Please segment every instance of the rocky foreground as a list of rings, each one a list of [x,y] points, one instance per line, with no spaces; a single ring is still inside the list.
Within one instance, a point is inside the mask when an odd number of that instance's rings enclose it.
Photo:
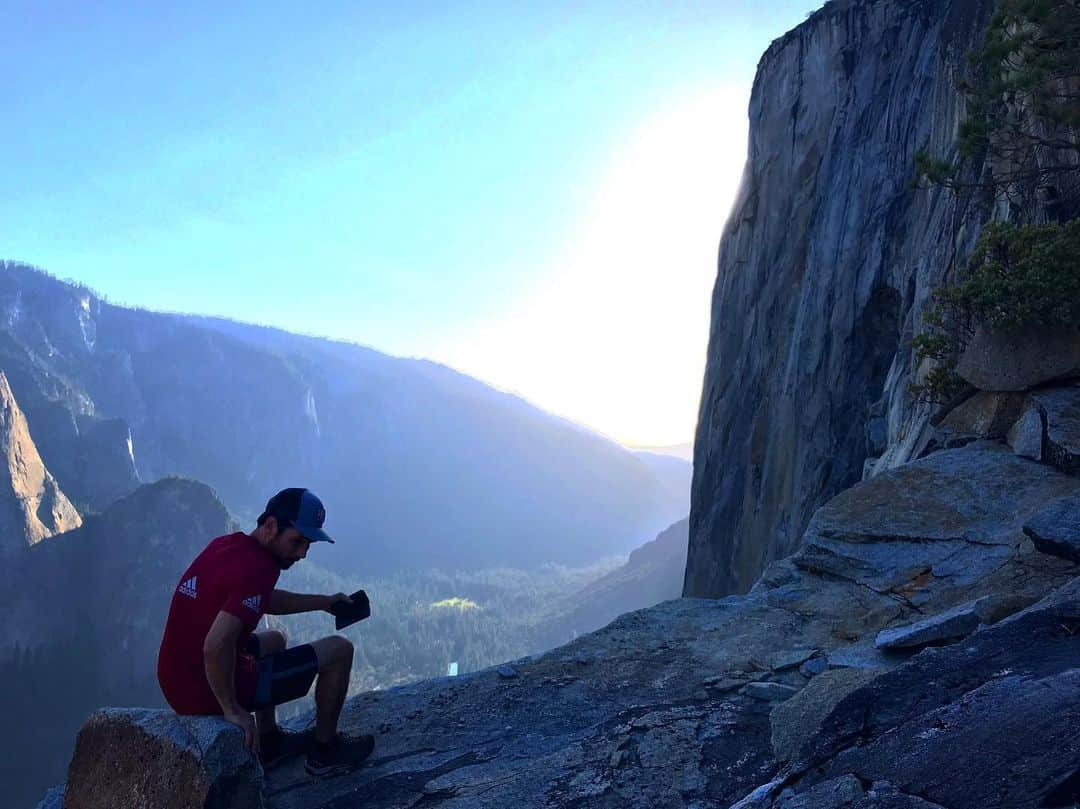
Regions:
[[[217,752],[211,759],[234,761],[217,779],[190,775],[207,743],[190,741],[207,730],[184,730],[168,715],[102,714],[83,729],[72,764],[64,806],[139,806],[151,784],[169,783],[170,806],[365,807],[815,807],[1066,807],[1080,799],[1080,386],[1023,394],[978,394],[942,421],[936,452],[844,491],[815,513],[798,554],[772,565],[749,594],[716,600],[682,599],[623,616],[605,628],[539,657],[476,673],[359,695],[345,706],[344,729],[378,735],[372,763],[349,777],[311,782],[297,763],[271,772],[257,791],[258,772]],[[59,789],[45,803],[61,805]]]

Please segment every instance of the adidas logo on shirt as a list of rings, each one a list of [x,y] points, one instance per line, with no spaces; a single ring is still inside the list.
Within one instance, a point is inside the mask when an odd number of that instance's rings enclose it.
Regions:
[[[196,586],[197,577],[194,576],[180,584],[178,589],[180,593],[193,599],[197,597]]]
[[[261,612],[261,595],[254,595],[244,600],[242,604],[255,612]]]

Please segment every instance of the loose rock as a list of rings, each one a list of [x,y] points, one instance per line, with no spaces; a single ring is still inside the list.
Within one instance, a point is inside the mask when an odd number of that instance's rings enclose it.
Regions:
[[[977,600],[903,626],[882,630],[876,637],[875,646],[880,649],[910,649],[963,637],[974,631],[982,623]]]
[[[1023,391],[1048,382],[1080,376],[1080,330],[1056,330],[1028,329],[1013,334],[978,328],[957,362],[957,374],[982,391]]]
[[[1020,416],[1025,397],[1023,393],[1005,393],[978,391],[947,414],[940,424],[939,429],[944,433],[947,440],[951,436],[967,436],[996,439],[1004,437]]]
[[[1042,459],[1043,437],[1043,424],[1040,409],[1030,401],[1023,413],[1007,434],[1007,442],[1016,455],[1038,461]]]
[[[757,700],[772,702],[778,702],[790,699],[800,690],[792,686],[766,681],[750,683],[743,687],[740,693]]]
[[[1031,395],[1046,419],[1046,428],[1043,460],[1069,475],[1080,476],[1080,388],[1061,388],[1041,392]]]
[[[804,662],[800,667],[799,671],[804,676],[810,678],[822,673],[828,668],[828,660],[823,656],[813,658]]]
[[[770,716],[771,738],[774,753],[780,761],[797,761],[803,744],[819,731],[821,723],[844,697],[879,675],[882,670],[837,669],[822,673],[803,688],[801,692],[775,708]]]
[[[92,715],[79,731],[69,770],[64,804],[67,809],[116,809],[120,807],[167,807],[178,809],[212,807],[223,809],[260,809],[264,806],[261,793],[262,770],[257,760],[244,747],[241,729],[217,717],[180,716],[165,710],[106,708]]]
[[[1024,526],[1024,533],[1028,535],[1039,551],[1075,562],[1080,563],[1080,496],[1072,495],[1055,501],[1039,512]]]
[[[817,653],[818,649],[796,649],[791,651],[779,654],[770,660],[769,666],[772,671],[782,671],[797,667]]]

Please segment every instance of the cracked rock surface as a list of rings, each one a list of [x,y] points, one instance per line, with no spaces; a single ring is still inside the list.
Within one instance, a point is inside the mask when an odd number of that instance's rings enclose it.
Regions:
[[[811,522],[803,552],[771,566],[750,594],[717,600],[682,599],[623,616],[607,627],[536,658],[514,661],[515,678],[500,677],[499,668],[356,696],[345,707],[344,729],[378,735],[371,764],[347,777],[312,783],[296,765],[270,773],[266,800],[271,807],[690,807],[731,806],[763,788],[752,806],[988,806],[1003,795],[1024,805],[1020,793],[1045,796],[1068,780],[1080,739],[1080,723],[1071,719],[1080,637],[1071,635],[1074,618],[1080,628],[1080,583],[1070,562],[1038,552],[1021,529],[1027,519],[1063,495],[1080,493],[1080,479],[1015,455],[1004,444],[983,442],[940,452],[855,487],[824,506]],[[959,643],[923,650],[874,648],[879,631],[957,614],[974,616]],[[1004,764],[988,755],[1000,734],[1012,734],[1001,755],[1034,774],[1010,788],[982,770]],[[1054,744],[1042,744],[1012,725],[1025,720]],[[823,659],[824,673],[803,674],[801,662]],[[948,763],[959,755],[965,763],[962,772]],[[816,803],[819,792],[835,802]]]

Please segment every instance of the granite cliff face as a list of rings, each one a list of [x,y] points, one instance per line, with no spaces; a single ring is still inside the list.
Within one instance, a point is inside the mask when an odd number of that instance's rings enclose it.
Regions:
[[[915,458],[929,439],[928,408],[913,404],[906,390],[912,362],[907,342],[918,327],[931,290],[968,255],[989,207],[942,192],[909,190],[917,150],[948,153],[963,111],[956,85],[967,51],[980,40],[993,3],[988,0],[851,0],[831,3],[771,46],[761,60],[750,107],[750,146],[743,183],[721,242],[706,373],[695,450],[689,556],[684,594],[713,597],[747,589],[768,563],[792,553],[817,506],[862,478]]]
[[[81,518],[43,462],[30,433],[25,417],[16,401],[6,377],[0,370],[0,451],[4,461],[0,466],[0,554],[11,554],[51,536],[80,527]]]

